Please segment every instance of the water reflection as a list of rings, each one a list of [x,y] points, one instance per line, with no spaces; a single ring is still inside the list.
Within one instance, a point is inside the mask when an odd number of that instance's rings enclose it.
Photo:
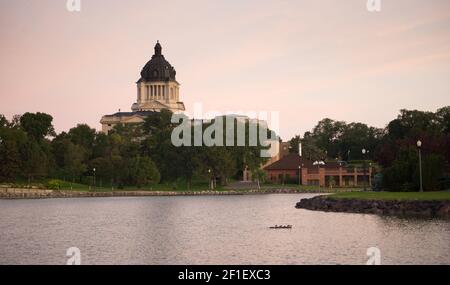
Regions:
[[[360,214],[328,213],[294,209],[296,201],[313,195],[300,194],[292,195],[237,196],[223,197],[168,197],[73,199],[0,201],[0,264],[66,264],[65,250],[73,246],[81,249],[83,264],[366,264],[366,249],[377,245],[381,250],[383,264],[450,264],[450,221],[440,220],[403,219]],[[272,230],[267,227],[277,224],[294,224],[293,230]]]

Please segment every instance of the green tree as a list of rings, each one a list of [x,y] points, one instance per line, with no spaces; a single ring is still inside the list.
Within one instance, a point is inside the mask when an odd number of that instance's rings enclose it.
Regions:
[[[267,176],[265,171],[260,168],[259,168],[252,170],[252,176],[253,180],[257,182],[257,186],[258,190],[262,188],[261,187],[260,184],[265,182]]]
[[[0,128],[4,128],[8,127],[9,123],[5,116],[1,114],[0,115]]]
[[[20,151],[23,147],[27,140],[26,134],[21,130],[16,127],[14,127],[8,122],[4,116],[0,115],[0,181],[14,182],[22,173],[22,161]]]
[[[65,149],[64,156],[64,172],[68,174],[71,178],[72,183],[74,183],[76,178],[81,176],[87,169],[87,165],[84,162],[85,159],[84,148],[78,145],[73,144],[72,142],[68,141]]]
[[[160,179],[160,174],[155,164],[149,157],[145,156],[138,156],[131,160],[131,171],[130,171],[132,178],[133,184],[140,188],[146,186],[159,183]]]
[[[437,123],[438,121],[440,131],[446,134],[450,134],[450,106],[448,106],[437,110],[436,115]]]
[[[25,143],[22,152],[22,156],[23,170],[27,178],[28,178],[29,184],[34,181],[35,178],[40,177],[45,177],[48,173],[49,161],[46,153],[43,147],[38,142],[31,138]]]
[[[291,153],[298,154],[299,152],[299,145],[302,141],[300,136],[298,135],[294,136],[289,142],[289,152]],[[302,146],[302,150],[303,152],[303,148]]]
[[[23,130],[32,138],[37,141],[41,140],[47,136],[55,136],[54,126],[52,125],[53,117],[47,114],[43,113],[35,113],[37,114],[30,113],[26,113],[20,117],[20,125]]]
[[[412,146],[408,148],[402,149],[397,159],[393,162],[392,166],[388,167],[383,170],[383,184],[385,189],[391,191],[418,191],[420,187],[419,186],[420,177],[419,170],[419,161],[418,152],[416,148]],[[441,155],[434,154],[425,154],[422,161],[423,169],[423,186],[425,191],[434,191],[439,190],[440,185],[439,180],[444,176],[445,162]]]

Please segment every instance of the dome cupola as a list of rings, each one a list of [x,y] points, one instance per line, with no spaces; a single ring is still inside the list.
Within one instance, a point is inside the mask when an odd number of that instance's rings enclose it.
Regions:
[[[141,72],[141,77],[140,81],[150,82],[161,81],[176,81],[176,72],[173,66],[166,60],[162,54],[162,47],[158,40],[154,48],[155,52],[151,59],[144,67]]]

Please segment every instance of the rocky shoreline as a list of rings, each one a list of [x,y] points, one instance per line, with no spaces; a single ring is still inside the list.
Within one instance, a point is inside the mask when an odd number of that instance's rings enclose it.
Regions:
[[[429,217],[450,218],[450,201],[432,201],[410,200],[377,200],[343,199],[337,199],[325,196],[319,196],[309,199],[302,199],[296,206],[296,208],[318,211],[330,212],[353,213],[375,214],[382,215],[398,216],[419,217]]]
[[[102,192],[88,191],[56,190],[30,189],[8,188],[0,188],[0,199],[39,199],[62,198],[90,198],[113,197],[144,197],[167,196],[216,196],[239,195],[253,195],[276,194],[288,194],[311,193],[311,191],[291,189],[250,190],[240,190],[212,191],[118,191]],[[321,193],[326,193],[325,191]]]

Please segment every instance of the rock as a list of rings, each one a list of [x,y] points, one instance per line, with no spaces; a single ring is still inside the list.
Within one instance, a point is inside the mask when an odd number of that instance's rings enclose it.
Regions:
[[[427,217],[431,217],[450,218],[450,201],[389,201],[367,200],[343,199],[335,199],[325,196],[317,196],[309,199],[303,199],[296,204],[296,208],[302,209],[323,211],[359,213],[375,214],[380,215],[408,216]]]

